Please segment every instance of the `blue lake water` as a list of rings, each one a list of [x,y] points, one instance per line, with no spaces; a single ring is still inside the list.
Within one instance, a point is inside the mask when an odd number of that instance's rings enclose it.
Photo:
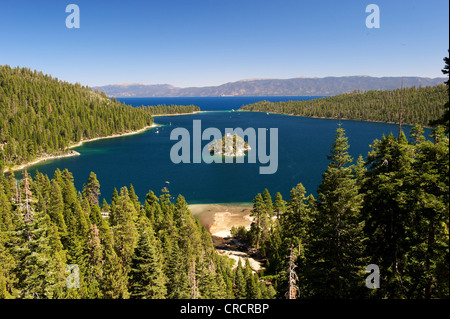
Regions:
[[[301,182],[305,186],[308,194],[315,194],[323,172],[327,168],[329,151],[339,122],[346,131],[350,145],[349,151],[355,161],[360,154],[365,157],[370,149],[369,145],[375,139],[391,133],[397,134],[398,126],[390,124],[344,120],[318,119],[272,114],[249,112],[233,112],[228,110],[237,109],[242,105],[264,99],[275,101],[281,97],[219,97],[221,98],[128,98],[120,99],[132,105],[179,104],[198,104],[202,110],[213,110],[218,112],[191,114],[193,115],[155,117],[155,122],[164,126],[138,134],[110,139],[99,140],[84,144],[76,149],[82,156],[59,159],[38,164],[28,169],[32,174],[36,169],[52,177],[57,167],[61,170],[66,168],[74,174],[76,189],[81,190],[91,171],[96,173],[101,185],[102,196],[109,202],[114,188],[133,185],[139,198],[143,200],[147,191],[152,190],[158,195],[163,187],[168,186],[172,196],[183,195],[190,204],[199,203],[228,203],[251,202],[255,195],[268,188],[272,195],[279,191],[286,200],[289,196],[289,190]],[[202,130],[211,127],[217,128],[224,134],[226,128],[278,128],[278,169],[275,174],[267,175],[259,174],[259,166],[267,166],[258,162],[249,164],[246,157],[243,163],[187,163],[173,164],[170,158],[170,150],[177,141],[170,140],[170,133],[174,128],[183,127],[192,133],[193,120],[201,120]],[[404,126],[404,131],[409,135],[410,126]],[[202,141],[203,148],[209,141]],[[282,97],[284,99],[297,99],[293,97]]]

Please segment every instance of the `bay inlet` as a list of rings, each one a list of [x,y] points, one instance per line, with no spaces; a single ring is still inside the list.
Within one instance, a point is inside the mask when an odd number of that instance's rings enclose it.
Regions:
[[[119,100],[134,106],[164,104],[199,105],[202,111],[213,111],[180,116],[155,116],[155,121],[160,127],[137,134],[108,139],[99,139],[73,148],[80,156],[61,158],[39,163],[27,168],[33,176],[36,169],[51,177],[56,169],[68,169],[75,177],[75,185],[80,192],[91,171],[96,173],[101,185],[101,201],[103,197],[109,202],[114,188],[128,187],[132,184],[141,201],[145,200],[145,196],[151,189],[158,196],[162,187],[167,187],[174,200],[181,193],[189,204],[250,203],[257,193],[263,192],[266,187],[273,196],[279,191],[285,200],[289,198],[289,191],[299,183],[304,185],[308,194],[316,195],[316,190],[322,175],[328,164],[327,157],[339,122],[346,131],[350,145],[349,151],[355,162],[359,155],[366,156],[373,141],[391,133],[397,134],[398,126],[394,124],[329,119],[309,118],[276,114],[236,111],[243,105],[261,100],[280,101],[299,99],[309,99],[313,97],[217,97],[213,98],[124,98]],[[193,120],[201,120],[204,127],[216,127],[224,133],[226,128],[278,128],[278,138],[279,166],[276,173],[269,175],[259,174],[259,163],[185,163],[173,164],[170,158],[170,151],[175,141],[170,141],[170,133],[174,128],[181,127],[192,132]],[[410,128],[404,124],[403,129],[408,137]],[[429,135],[431,130],[425,129],[425,135]],[[15,176],[20,177],[21,173],[17,171]],[[212,141],[204,141],[204,146]]]

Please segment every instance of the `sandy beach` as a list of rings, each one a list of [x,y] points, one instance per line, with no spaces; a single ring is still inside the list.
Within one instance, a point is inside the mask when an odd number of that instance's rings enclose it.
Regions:
[[[243,226],[249,229],[252,221],[250,215],[252,207],[251,203],[247,203],[227,204],[204,204],[188,205],[191,211],[195,217],[199,218],[200,224],[204,227],[211,233],[217,254],[227,256],[235,261],[233,268],[237,267],[238,263],[244,265],[248,261],[253,271],[256,272],[263,269],[261,260],[255,258],[247,251],[239,249],[241,243],[233,238],[229,238],[230,234],[230,230],[232,226],[238,227]]]
[[[249,229],[252,221],[250,214],[252,208],[252,204],[239,203],[237,204],[202,204],[188,205],[191,211],[195,217],[199,218],[201,225],[205,227],[210,232],[212,236],[220,237],[224,238],[230,236],[230,230],[232,226],[237,226],[235,227],[243,226]]]

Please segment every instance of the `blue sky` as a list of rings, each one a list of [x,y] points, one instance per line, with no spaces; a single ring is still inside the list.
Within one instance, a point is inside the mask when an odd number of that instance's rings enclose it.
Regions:
[[[368,0],[317,1],[285,0],[147,0],[106,1],[92,0],[46,1],[0,0],[0,65],[20,66],[39,70],[69,82],[92,86],[121,83],[165,83],[183,87],[217,85],[242,79],[341,76],[353,75],[442,77],[443,57],[448,56],[449,40],[449,0]],[[64,10],[72,2],[80,7],[80,29],[68,29],[64,23],[68,14]],[[380,29],[368,29],[364,23],[368,14],[364,10],[372,2],[380,7]]]

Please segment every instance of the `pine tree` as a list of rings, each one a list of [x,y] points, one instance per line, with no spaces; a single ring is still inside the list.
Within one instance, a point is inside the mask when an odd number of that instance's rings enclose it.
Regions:
[[[358,187],[363,187],[361,186],[365,183],[367,169],[365,168],[365,164],[366,164],[363,157],[360,155],[357,160],[356,164],[353,168],[354,172],[357,182]]]
[[[14,214],[12,210],[12,206],[4,190],[4,186],[0,183],[0,231],[8,231],[13,229],[14,219]]]
[[[130,269],[132,256],[138,240],[138,231],[135,222],[137,218],[137,213],[134,204],[129,197],[128,191],[126,187],[121,187],[120,194],[112,208],[116,225],[113,228],[115,250],[121,261],[121,262],[127,273]]]
[[[267,219],[266,210],[263,198],[259,192],[253,200],[253,207],[251,211],[251,215],[254,219],[251,225],[251,232],[255,240],[255,248],[259,250],[261,241],[265,239],[264,236],[267,231]]]
[[[100,233],[99,229],[96,224],[90,226],[89,240],[87,248],[87,258],[85,276],[86,290],[87,298],[101,298],[102,294],[101,293],[100,286],[103,276],[104,253],[104,249],[101,243]]]
[[[15,271],[18,279],[17,288],[19,289],[21,298],[34,298],[41,299],[62,297],[65,284],[65,259],[59,239],[56,228],[52,225],[49,216],[40,212],[34,212],[31,219],[29,214],[24,220],[15,247],[18,262]]]
[[[284,201],[280,192],[277,192],[275,196],[275,199],[273,204],[274,212],[274,213],[278,220],[280,217],[280,215],[284,213],[286,209],[286,202]]]
[[[141,204],[140,205],[139,199],[135,192],[134,188],[132,184],[130,184],[129,191],[129,195],[130,199],[133,203],[135,207],[136,211],[137,212],[139,213],[140,212],[140,208]]]
[[[413,166],[414,149],[407,141],[403,134],[400,139],[395,138],[392,134],[375,141],[371,146],[373,150],[369,153],[367,162],[368,166],[367,178],[362,189],[365,196],[362,212],[365,223],[364,232],[370,239],[367,243],[367,255],[372,259],[370,263],[377,264],[382,271],[380,281],[384,283],[376,292],[377,296],[391,298],[405,298],[408,294],[407,283],[411,274],[406,271],[408,267],[407,253],[413,245],[414,236],[412,227],[414,223],[411,208],[414,188],[413,181],[410,177],[414,175]]]
[[[189,284],[190,288],[190,299],[199,299],[200,297],[199,293],[197,276],[196,259],[194,256],[189,266],[188,279]]]
[[[267,214],[270,219],[273,217],[274,208],[271,195],[270,194],[267,188],[263,191],[262,195],[262,199],[263,198]]]
[[[167,294],[166,284],[167,282],[167,278],[163,271],[163,258],[160,252],[159,242],[155,236],[149,220],[146,216],[141,216],[139,223],[140,227],[138,244],[133,254],[130,276],[130,290],[132,298],[153,299],[164,299]]]
[[[13,288],[15,284],[15,278],[13,274],[13,270],[15,266],[15,261],[13,256],[7,247],[8,241],[9,243],[9,238],[4,231],[0,229],[0,299],[10,299],[14,297]]]
[[[352,169],[349,165],[352,160],[348,152],[349,145],[343,129],[339,127],[331,150],[331,154],[328,158],[330,162],[319,186],[317,208],[314,212],[309,245],[306,258],[308,272],[309,292],[313,296],[325,298],[353,298],[364,282],[362,274],[363,266],[363,249],[364,251],[362,232],[363,223],[359,213],[362,203],[362,196],[359,192]]]
[[[128,278],[126,269],[122,265],[120,259],[117,255],[114,250],[110,249],[105,249],[103,269],[103,274],[101,284],[100,286],[102,293],[103,298],[108,299],[128,299],[130,296],[127,285],[128,285]]]
[[[257,274],[253,274],[253,270],[251,269],[249,259],[247,258],[245,263],[244,270],[244,276],[246,283],[246,290],[247,294],[246,299],[261,299],[261,290],[259,280],[259,278]]]
[[[100,184],[95,173],[91,172],[88,179],[87,183],[83,185],[83,197],[86,198],[91,206],[95,204],[97,205],[99,204],[100,188]]]
[[[408,271],[411,275],[413,284],[408,287],[408,295],[414,298],[441,298],[448,295],[449,289],[448,277],[449,271],[448,262],[444,262],[449,255],[448,224],[449,198],[449,155],[448,138],[444,132],[443,127],[438,127],[433,133],[434,142],[428,141],[420,134],[424,132],[420,128],[413,128],[410,134],[414,136],[413,143],[415,147],[413,167],[417,173],[408,178],[414,186],[411,192],[411,202],[410,209],[413,215],[412,231],[415,242],[408,254]]]
[[[144,205],[144,210],[146,215],[152,223],[153,224],[155,229],[158,231],[164,219],[164,217],[162,214],[161,208],[159,204],[159,200],[153,192],[154,191],[148,191],[150,192],[146,195],[146,199]]]
[[[303,185],[300,183],[290,191],[290,198],[286,206],[286,212],[280,217],[279,238],[279,247],[274,250],[274,256],[269,259],[271,268],[279,275],[279,279],[277,283],[279,292],[279,297],[284,298],[286,292],[289,288],[289,274],[287,270],[292,247],[296,247],[297,251],[296,256],[296,267],[298,267],[300,280],[299,288],[303,290],[305,282],[303,279],[305,268],[306,258],[305,260],[306,251],[310,242],[310,229],[312,222],[312,212],[315,201],[312,195],[305,197],[306,191]]]
[[[130,295],[127,287],[128,283],[128,278],[125,270],[121,263],[121,262],[114,249],[114,241],[111,230],[108,224],[102,220],[102,224],[98,225],[99,231],[99,236],[103,249],[103,254],[102,258],[103,262],[102,271],[102,275],[100,283],[100,289],[102,298],[109,299],[124,299],[129,298]]]
[[[186,256],[187,260],[191,260],[195,256],[198,251],[201,251],[201,236],[198,230],[198,226],[191,213],[185,199],[182,195],[178,195],[173,215],[174,224],[178,231],[180,250],[181,248]]]
[[[305,198],[306,191],[303,185],[300,182],[296,187],[291,189],[290,194],[290,198],[287,204],[285,213],[283,215],[281,221],[283,228],[283,236],[286,241],[286,249],[285,253],[287,254],[289,249],[293,245],[297,246],[306,244],[308,232],[311,221],[311,215],[308,201],[306,197]]]
[[[103,222],[103,218],[101,214],[101,210],[99,206],[97,205],[93,205],[95,206],[92,206],[89,216],[89,218],[91,225],[99,225]]]
[[[176,240],[174,240],[170,245],[171,249],[166,251],[166,274],[169,280],[168,287],[168,298],[173,299],[185,299],[190,298],[190,294],[191,290],[189,285],[188,276],[187,257],[180,248]]]
[[[240,258],[237,262],[237,266],[234,271],[234,294],[236,299],[246,299],[247,297],[247,284],[246,279],[244,273],[244,268],[241,263]]]
[[[48,213],[52,221],[58,228],[59,233],[60,237],[65,237],[67,234],[67,226],[66,226],[63,213],[64,213],[64,203],[62,194],[61,189],[58,183],[54,179],[51,184],[51,190],[48,208]]]
[[[116,188],[114,188],[111,200],[111,204],[109,208],[109,222],[110,226],[115,226],[117,222],[116,221],[115,214],[117,202],[119,196],[118,192]]]
[[[208,256],[205,255],[201,260],[200,272],[198,280],[199,290],[199,295],[204,299],[222,299],[226,297],[226,286],[222,276],[218,272],[217,274],[215,263],[212,255]]]

